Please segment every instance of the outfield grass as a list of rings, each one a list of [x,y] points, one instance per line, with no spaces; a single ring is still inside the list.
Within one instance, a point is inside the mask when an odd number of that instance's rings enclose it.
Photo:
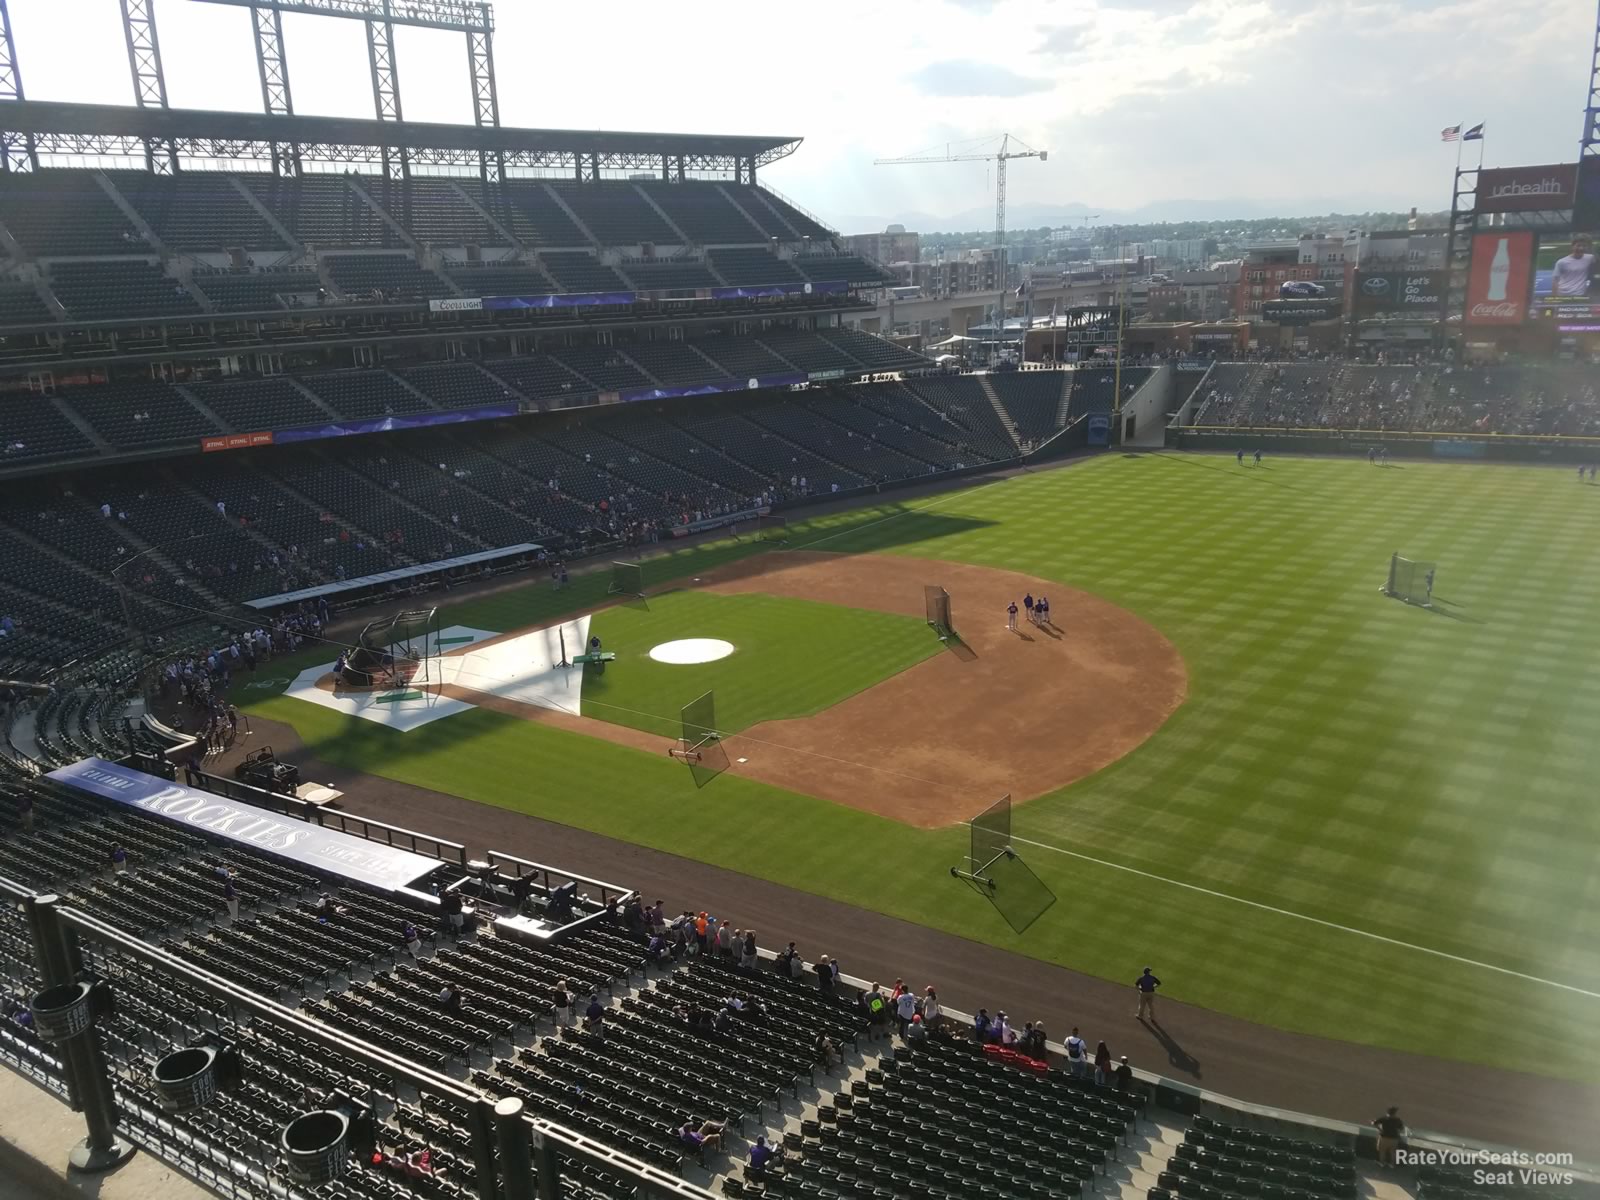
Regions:
[[[602,676],[585,672],[582,697],[584,715],[671,737],[679,735],[681,707],[709,690],[715,692],[716,728],[735,733],[763,721],[805,716],[832,706],[938,652],[941,646],[924,621],[897,615],[762,594],[723,595],[687,589],[650,597],[645,604],[617,605],[595,614],[590,629],[619,660]],[[694,666],[654,662],[647,652],[660,642],[697,637],[722,639],[733,644],[736,652],[724,659]]]
[[[1600,1064],[1600,961],[1600,873],[1593,868],[1600,817],[1585,790],[1600,768],[1600,649],[1590,631],[1600,616],[1600,489],[1577,485],[1569,472],[1519,467],[1279,460],[1257,470],[1218,456],[1115,457],[924,500],[820,518],[790,531],[793,543],[837,551],[902,553],[1004,567],[1101,594],[1150,620],[1181,649],[1190,670],[1190,699],[1157,735],[1117,765],[1017,810],[1015,833],[1032,866],[1062,899],[1020,937],[965,888],[936,882],[966,843],[963,830],[922,831],[726,775],[701,792],[668,761],[478,711],[402,735],[279,697],[255,707],[296,724],[317,753],[344,763],[743,870],[1123,981],[1151,962],[1174,997],[1295,1030],[1584,1079]],[[449,609],[449,621],[489,628],[518,628],[603,589],[603,579],[560,598],[536,589]],[[1406,607],[1377,593],[1390,553],[1437,560],[1439,612]],[[650,575],[699,570],[748,550],[720,547],[681,552]],[[765,837],[744,839],[738,817],[759,803]],[[686,830],[671,799],[692,795],[701,818]]]

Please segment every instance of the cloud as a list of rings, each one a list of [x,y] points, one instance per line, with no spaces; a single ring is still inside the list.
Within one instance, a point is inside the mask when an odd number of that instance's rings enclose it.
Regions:
[[[1079,52],[1087,46],[1093,37],[1093,31],[1089,26],[1081,24],[1073,24],[1041,28],[1042,39],[1039,45],[1040,53],[1068,56]]]
[[[1053,85],[1050,81],[1022,75],[997,65],[963,60],[946,60],[930,64],[910,76],[910,82],[925,95],[947,97],[1015,97],[1049,90]]]

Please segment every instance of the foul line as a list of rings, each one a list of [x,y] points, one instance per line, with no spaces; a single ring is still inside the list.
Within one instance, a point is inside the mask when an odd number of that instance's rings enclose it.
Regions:
[[[1600,999],[1600,993],[1424,946],[1236,896],[1070,850],[1051,844],[1018,837],[1011,840],[1208,896],[1244,905],[1276,915],[1297,919],[1335,930],[1523,980],[1578,994],[1593,999]]]

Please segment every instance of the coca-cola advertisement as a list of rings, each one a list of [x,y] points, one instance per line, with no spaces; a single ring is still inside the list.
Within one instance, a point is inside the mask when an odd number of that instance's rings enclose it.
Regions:
[[[1513,325],[1522,323],[1526,318],[1531,282],[1533,250],[1533,234],[1525,230],[1477,234],[1474,239],[1466,301],[1465,322],[1470,325]]]

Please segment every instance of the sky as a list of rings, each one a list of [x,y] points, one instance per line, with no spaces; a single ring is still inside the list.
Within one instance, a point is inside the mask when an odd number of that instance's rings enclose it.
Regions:
[[[912,0],[812,0],[809,4],[716,0],[610,0],[595,7],[538,0],[497,0],[495,54],[503,125],[785,135],[806,139],[796,154],[764,171],[765,181],[845,232],[866,232],[893,220],[930,230],[992,223],[994,166],[988,161],[874,167],[874,158],[981,149],[1002,132],[1050,155],[1009,164],[1010,225],[1070,223],[1071,211],[1132,220],[1447,208],[1456,149],[1439,141],[1443,126],[1486,122],[1486,165],[1572,161],[1580,135],[1594,32],[1595,0]],[[8,0],[27,97],[131,105],[132,89],[116,0]],[[261,111],[248,9],[193,0],[154,0],[170,100],[174,106]],[[283,24],[297,113],[371,117],[372,97],[361,23],[289,14]],[[462,35],[402,28],[395,33],[404,108],[408,119],[470,123],[473,114]]]

